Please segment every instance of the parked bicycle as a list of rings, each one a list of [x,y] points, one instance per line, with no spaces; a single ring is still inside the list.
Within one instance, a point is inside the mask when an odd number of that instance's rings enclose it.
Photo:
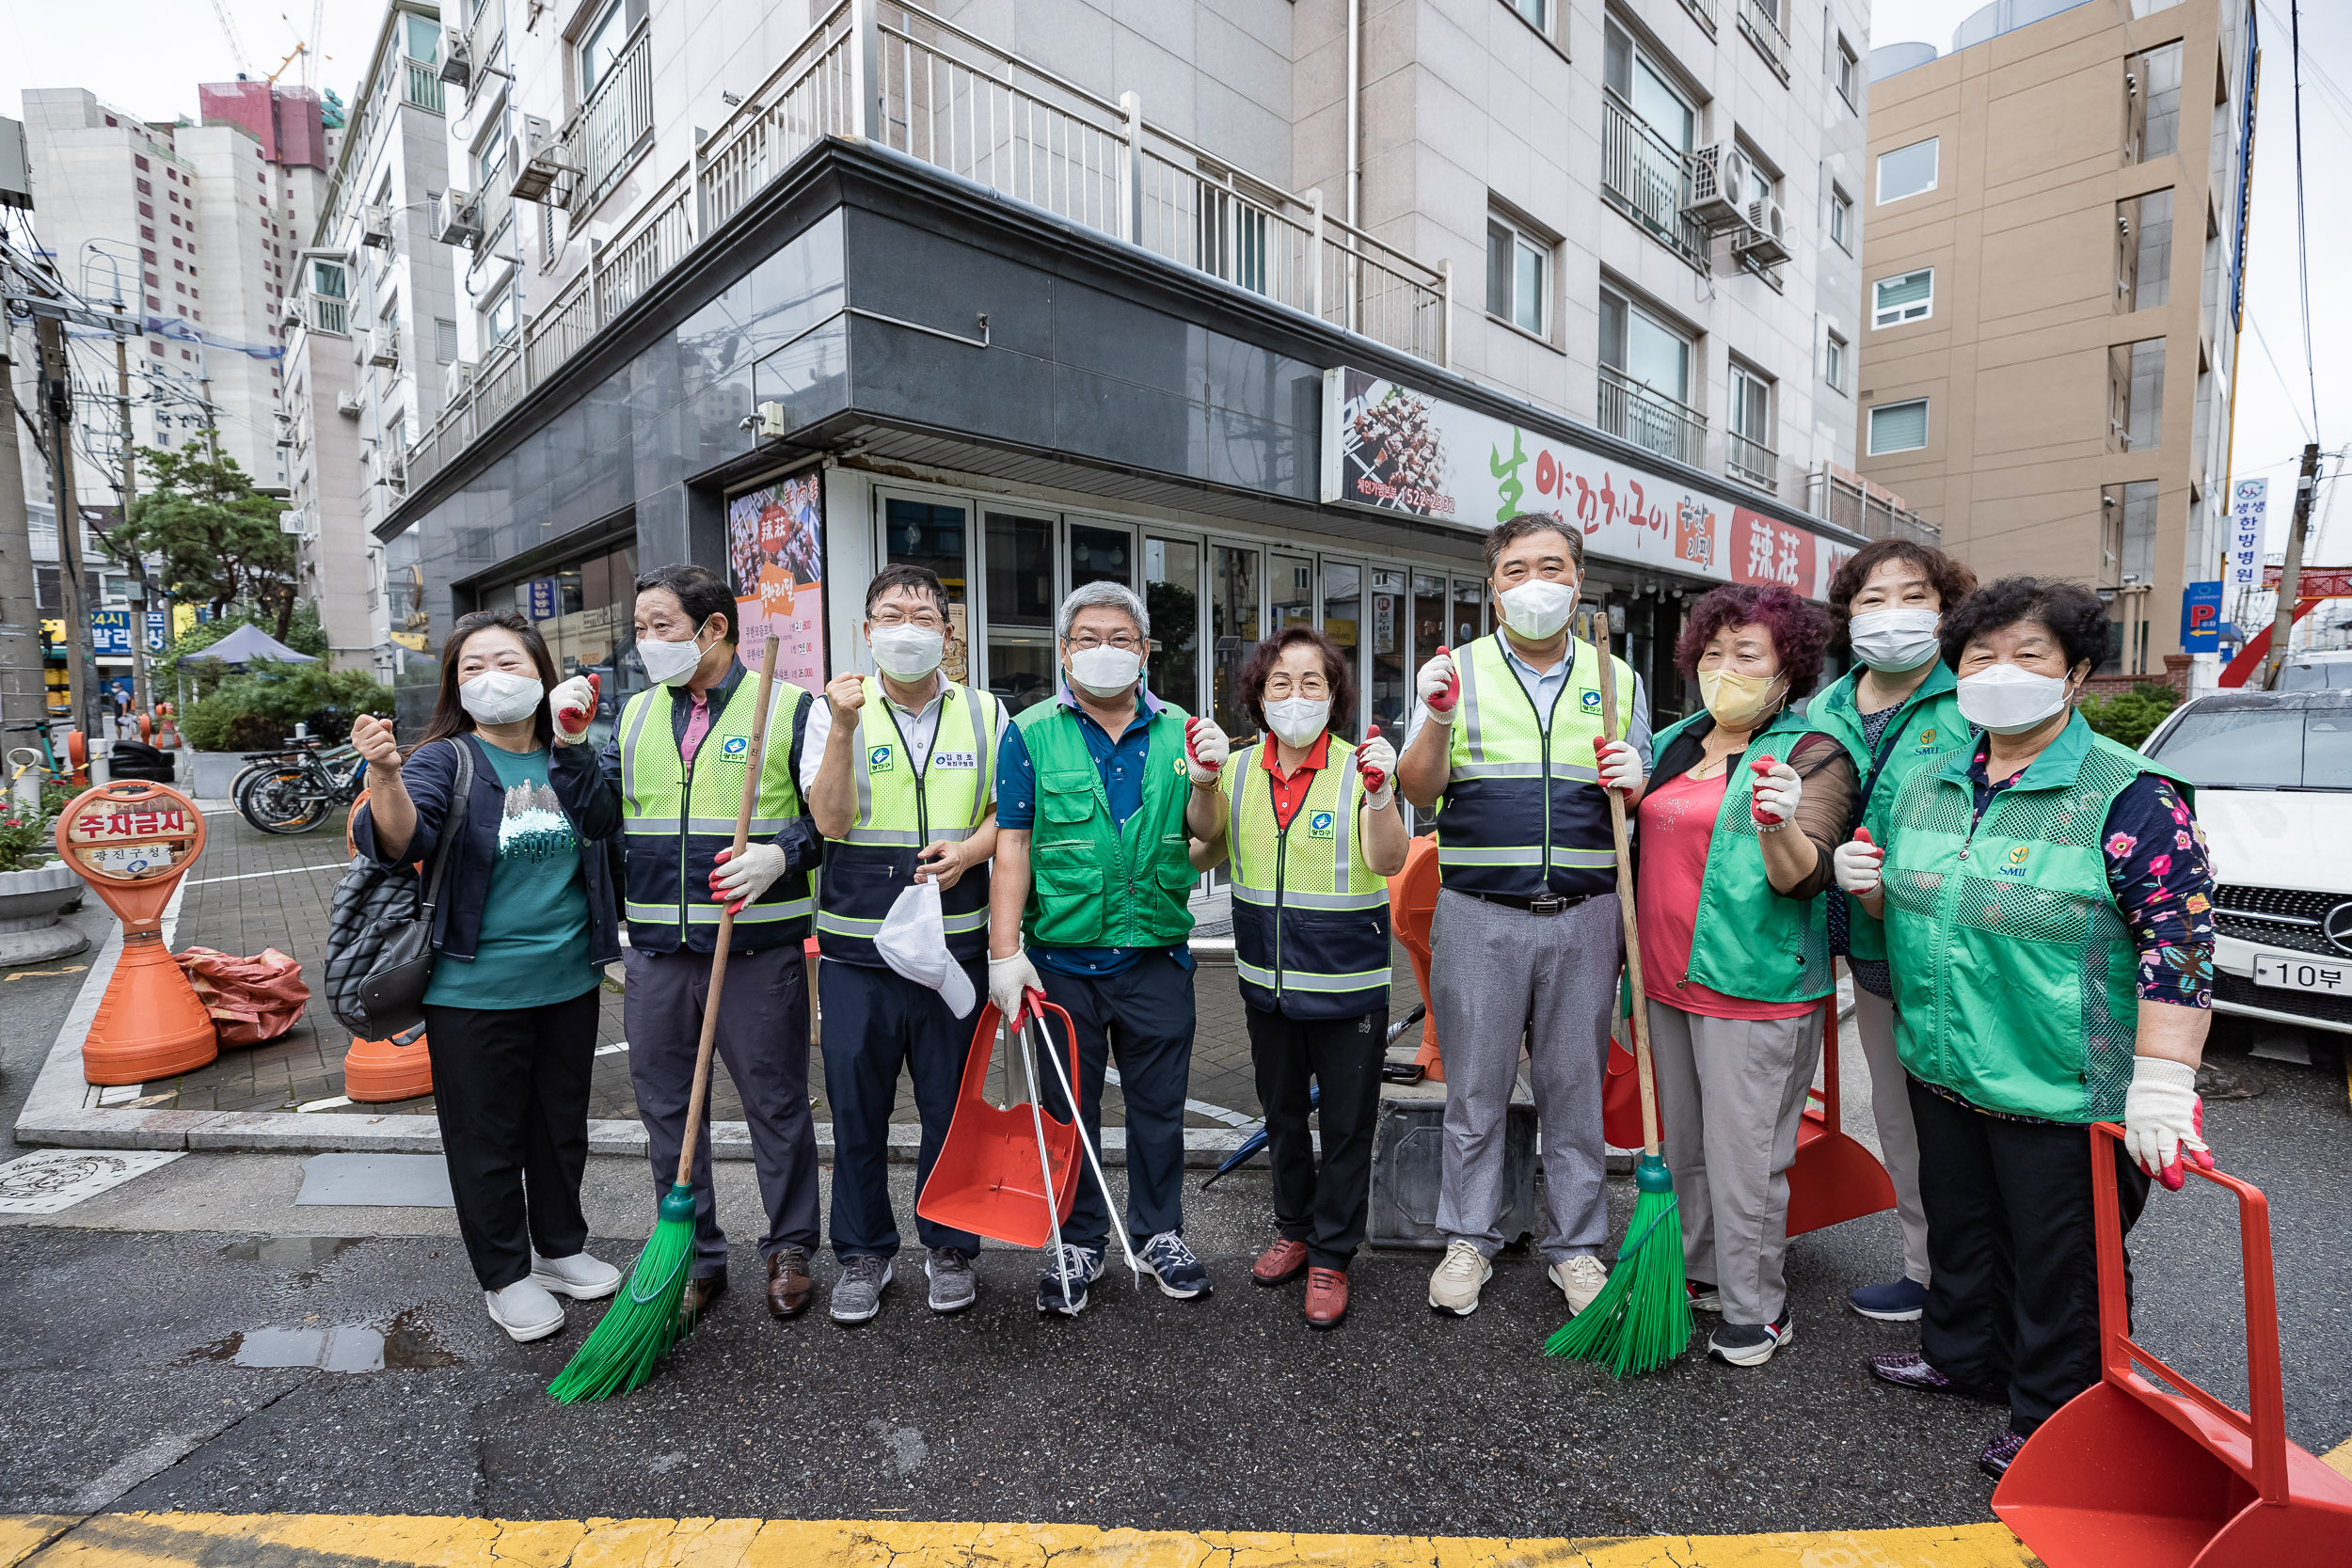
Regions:
[[[276,834],[305,833],[326,820],[338,808],[355,801],[362,787],[364,765],[347,744],[327,750],[315,738],[279,752],[251,753],[232,786],[235,807],[246,820],[261,831]]]

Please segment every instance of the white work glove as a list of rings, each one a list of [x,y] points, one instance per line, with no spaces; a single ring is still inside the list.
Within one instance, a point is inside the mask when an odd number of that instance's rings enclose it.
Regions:
[[[1783,826],[1791,820],[1802,795],[1802,783],[1795,771],[1787,762],[1766,755],[1752,761],[1752,817],[1757,825],[1768,829]]]
[[[1595,747],[1599,781],[1603,787],[1631,794],[1642,788],[1644,781],[1638,751],[1625,741],[1596,738]]]
[[[596,711],[599,688],[598,678],[593,673],[573,676],[558,685],[548,694],[555,744],[567,746],[579,744],[585,740],[589,725]]]
[[[1832,855],[1836,884],[1844,892],[1858,896],[1867,896],[1881,887],[1884,850],[1870,841],[1867,829],[1857,829],[1852,840],[1839,845]]]
[[[1041,999],[1044,993],[1041,980],[1024,949],[1007,958],[991,958],[989,961],[989,997],[997,1008],[1008,1029],[1018,1030],[1032,995]]]
[[[2134,1077],[2126,1097],[2124,1117],[2126,1151],[2140,1168],[2169,1190],[2178,1191],[2186,1183],[2184,1158],[2209,1171],[2216,1164],[2201,1135],[2201,1101],[2195,1089],[2196,1069],[2185,1063],[2144,1055],[2136,1057]]]
[[[1187,721],[1185,731],[1185,747],[1188,779],[1195,786],[1205,787],[1216,784],[1231,751],[1230,738],[1213,720],[1196,717]]]
[[[1356,759],[1365,792],[1365,803],[1375,811],[1389,809],[1394,799],[1392,780],[1396,763],[1396,752],[1391,743],[1380,735],[1379,726],[1374,725],[1368,729],[1365,740],[1356,751]]]
[[[1459,676],[1454,657],[1448,649],[1440,647],[1435,655],[1422,666],[1416,677],[1416,689],[1430,719],[1443,725],[1452,726],[1457,710],[1459,696]]]
[[[789,866],[786,851],[771,843],[749,844],[740,857],[735,856],[731,848],[720,850],[708,880],[713,901],[726,905],[726,913],[739,913],[745,904],[759,897]]]

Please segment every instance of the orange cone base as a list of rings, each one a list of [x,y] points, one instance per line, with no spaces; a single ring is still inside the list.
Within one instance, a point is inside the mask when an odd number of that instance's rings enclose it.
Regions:
[[[431,1067],[425,1039],[421,1035],[412,1046],[397,1047],[385,1039],[354,1038],[343,1061],[344,1093],[352,1101],[373,1104],[424,1098],[433,1092]]]
[[[138,1085],[171,1078],[211,1064],[219,1055],[215,1026],[182,970],[159,939],[151,935],[127,941],[82,1049],[86,1082],[101,1085]]]

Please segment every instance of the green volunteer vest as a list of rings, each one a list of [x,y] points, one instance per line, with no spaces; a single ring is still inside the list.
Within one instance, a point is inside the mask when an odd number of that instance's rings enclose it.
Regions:
[[[1771,1004],[1818,1000],[1834,990],[1824,898],[1792,899],[1772,890],[1766,873],[1747,784],[1750,754],[1784,759],[1812,726],[1786,705],[1750,740],[1746,751],[1727,760],[1727,784],[1709,841],[1695,919],[1688,978],[1728,996]],[[1655,751],[1661,758],[1678,736],[1704,716],[1704,709],[1659,735]]]
[[[1868,829],[1873,842],[1883,843],[1885,818],[1906,781],[1920,768],[1937,767],[1947,752],[1972,747],[1973,730],[1959,711],[1954,673],[1939,659],[1882,736],[1876,755],[1866,744],[1855,692],[1863,671],[1859,666],[1809,701],[1806,713],[1814,728],[1841,741],[1857,770],[1858,805],[1852,825]],[[1826,895],[1846,899],[1850,957],[1866,961],[1884,961],[1887,951],[1883,925],[1850,895],[1835,891]]]
[[[1190,865],[1184,813],[1190,791],[1184,746],[1185,712],[1165,704],[1150,722],[1141,806],[1122,826],[1114,825],[1101,772],[1078,727],[1079,715],[1051,699],[1015,715],[1036,779],[1036,809],[1031,840],[1032,885],[1025,914],[1025,933],[1029,942],[1050,946],[1164,947],[1185,942],[1194,927],[1187,901],[1200,874]]]
[[[910,883],[921,850],[930,843],[967,839],[988,815],[1002,708],[994,697],[963,685],[946,684],[930,752],[920,759],[909,755],[906,735],[889,705],[879,677],[867,676],[855,734],[857,816],[844,838],[827,841],[814,927],[826,958],[870,967],[883,966],[873,943],[893,903]],[[988,866],[970,869],[942,895],[947,949],[961,963],[985,957],[988,916]]]
[[[1385,1006],[1391,966],[1387,880],[1367,866],[1358,812],[1364,796],[1351,744],[1331,735],[1325,758],[1288,828],[1279,826],[1273,801],[1274,778],[1262,764],[1263,740],[1233,753],[1219,781],[1230,809],[1227,841],[1231,862],[1236,967],[1242,994],[1250,1005],[1302,1020],[1352,1018]]]
[[[1456,654],[1461,683],[1459,711],[1450,732],[1450,775],[1436,814],[1441,885],[1466,892],[1518,897],[1591,895],[1613,891],[1613,837],[1605,792],[1598,785],[1593,742],[1602,735],[1597,654],[1590,644],[1571,640],[1575,662],[1549,714],[1539,715],[1505,655],[1500,629]],[[1629,735],[1634,677],[1628,664],[1613,657],[1619,705],[1614,739]]]
[[[706,950],[723,911],[709,895],[708,877],[719,850],[731,847],[755,716],[756,682],[748,676],[739,681],[723,708],[713,714],[690,768],[682,760],[672,722],[672,689],[659,686],[628,699],[619,721],[627,885],[624,908],[633,945],[659,953],[685,945]],[[789,761],[795,720],[809,694],[797,686],[780,682],[771,689],[766,752],[750,834],[754,842],[772,837],[803,810]],[[734,942],[745,950],[806,937],[813,902],[804,871],[780,878],[734,917]]]
[[[2193,799],[2189,785],[2137,752],[2095,734],[2078,713],[2018,782],[1998,793],[1973,829],[1972,745],[1911,776],[1890,812],[1883,876],[1898,1050],[1906,1070],[1986,1110],[2072,1123],[2121,1118],[2134,1066],[2138,955],[2108,886],[2103,839],[2106,817],[2117,795],[2144,772],[2165,776]]]

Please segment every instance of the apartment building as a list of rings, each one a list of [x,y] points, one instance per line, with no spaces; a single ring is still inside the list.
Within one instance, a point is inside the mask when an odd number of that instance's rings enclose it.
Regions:
[[[1641,0],[1567,7],[1551,0],[1175,0],[1146,12],[1082,0],[758,7],[740,0],[455,0],[440,54],[454,182],[435,228],[458,263],[461,391],[409,451],[404,492],[376,532],[415,550],[414,610],[436,640],[464,609],[510,605],[537,619],[567,670],[597,669],[610,700],[643,684],[629,649],[629,578],[642,564],[690,558],[732,575],[748,626],[786,634],[789,677],[812,684],[860,660],[858,584],[885,561],[932,564],[959,600],[951,670],[1022,706],[1052,688],[1051,609],[1073,584],[1117,577],[1155,607],[1154,689],[1244,730],[1231,681],[1267,628],[1317,624],[1360,661],[1361,723],[1401,721],[1417,660],[1490,629],[1477,540],[1500,515],[1551,509],[1585,533],[1592,600],[1606,602],[1663,716],[1690,702],[1667,657],[1687,601],[1718,580],[1784,582],[1814,595],[1863,535],[1807,511],[1815,478],[1851,465],[1867,10],[1857,0]],[[402,716],[421,718],[432,671],[415,665]]]
[[[2089,581],[2112,602],[2115,630],[2104,674],[2163,676],[2168,655],[2180,655],[2183,587],[2220,578],[2227,527],[2231,392],[2241,317],[2257,40],[2252,0],[1999,0],[1963,24],[1947,55],[1913,43],[1872,55],[1870,224],[1867,231],[1861,472],[1907,495],[1984,578],[2026,571]]]
[[[372,531],[399,502],[407,446],[438,419],[458,356],[460,309],[451,249],[431,240],[435,204],[451,184],[446,95],[434,68],[441,32],[437,7],[401,0],[387,8],[341,138],[316,217],[298,252],[298,288],[286,301],[289,395],[287,429],[291,501],[301,537],[300,578],[303,595],[318,604],[336,666],[392,673],[406,650],[423,645],[422,633],[393,613],[387,582],[406,562],[390,562]]]

